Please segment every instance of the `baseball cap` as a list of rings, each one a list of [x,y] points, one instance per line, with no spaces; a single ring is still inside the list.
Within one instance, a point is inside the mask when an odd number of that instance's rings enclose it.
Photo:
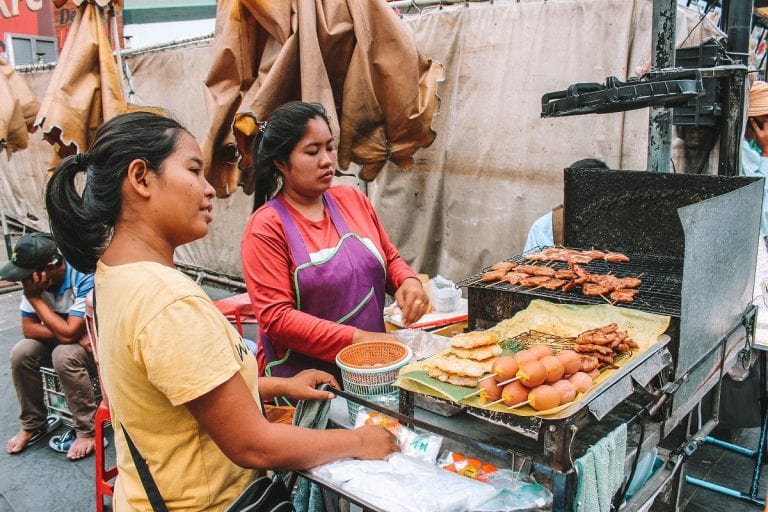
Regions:
[[[11,261],[0,269],[0,278],[10,281],[20,281],[30,276],[33,272],[41,269],[58,255],[58,250],[55,242],[53,238],[50,234],[37,232],[26,235],[20,238],[17,242],[11,257]]]

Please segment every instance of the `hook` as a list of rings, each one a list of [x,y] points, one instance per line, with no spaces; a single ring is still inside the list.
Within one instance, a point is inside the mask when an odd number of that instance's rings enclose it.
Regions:
[[[411,0],[410,5],[410,6],[416,10],[419,15],[422,14],[422,11],[418,6],[415,1],[416,0]]]

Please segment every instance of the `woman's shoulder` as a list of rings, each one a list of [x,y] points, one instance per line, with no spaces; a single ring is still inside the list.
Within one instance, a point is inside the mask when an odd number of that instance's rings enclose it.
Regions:
[[[329,188],[328,192],[335,201],[340,202],[345,202],[363,204],[367,205],[369,202],[368,198],[356,187],[345,185],[340,185]]]
[[[153,262],[139,262],[108,267],[99,261],[96,273],[96,280],[99,288],[124,294],[129,294],[135,299],[163,297],[163,300],[172,301],[191,296],[207,297],[200,286],[180,271],[168,266]]]

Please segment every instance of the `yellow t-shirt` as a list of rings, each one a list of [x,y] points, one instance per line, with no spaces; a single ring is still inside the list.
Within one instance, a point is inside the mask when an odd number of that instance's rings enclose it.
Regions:
[[[98,323],[98,353],[103,384],[108,397],[114,430],[119,474],[116,482],[113,502],[115,511],[152,511],[123,434],[123,426],[144,458],[169,511],[223,510],[257,476],[255,471],[243,469],[229,460],[197,423],[184,404],[209,392],[240,372],[258,402],[256,360],[233,327],[225,319],[200,287],[182,273],[157,263],[145,262],[109,267],[99,261],[95,275],[96,302]],[[233,409],[231,421],[237,421],[237,411]]]

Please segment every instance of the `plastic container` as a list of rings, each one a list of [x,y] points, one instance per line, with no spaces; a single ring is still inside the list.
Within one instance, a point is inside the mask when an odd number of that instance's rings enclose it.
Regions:
[[[384,400],[388,402],[398,395],[398,389],[393,385],[399,374],[399,369],[408,364],[412,357],[412,352],[409,347],[401,343],[390,341],[372,341],[353,344],[341,350],[336,357],[336,362],[340,369],[344,388],[347,392],[373,402]],[[350,401],[348,405],[351,418],[354,422],[358,406]]]
[[[49,414],[60,416],[64,424],[70,427],[74,427],[74,418],[68,406],[61,384],[60,380],[54,369],[41,366],[40,370],[43,386],[43,393],[44,402],[48,410]],[[101,389],[97,375],[91,378],[91,384],[93,388],[95,397],[97,403],[101,401]]]

